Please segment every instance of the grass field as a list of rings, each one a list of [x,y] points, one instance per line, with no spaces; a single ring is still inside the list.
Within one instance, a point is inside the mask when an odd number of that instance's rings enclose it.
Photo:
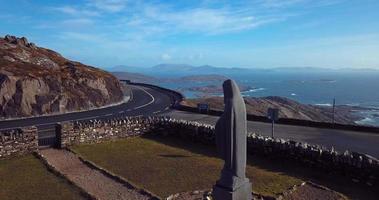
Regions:
[[[77,146],[73,149],[86,158],[111,171],[124,177],[134,183],[162,197],[166,197],[171,194],[185,191],[189,191],[201,189],[210,189],[218,178],[224,161],[217,158],[197,153],[163,144],[158,141],[142,138],[131,138],[128,139],[94,145],[85,145]],[[251,165],[247,165],[247,175],[253,181],[253,190],[258,193],[274,196],[278,193],[282,192],[295,184],[301,183],[300,179],[285,175],[279,172],[273,172]],[[206,151],[213,151],[205,146],[199,146]]]
[[[32,155],[25,156],[4,160],[0,160],[0,200],[22,200],[26,199],[51,200],[51,199],[58,200],[62,200],[71,199],[75,200],[85,199],[80,194],[79,190],[75,188],[62,178],[56,176],[52,173],[48,171],[46,167],[36,158]]]
[[[167,197],[170,194],[201,189],[210,189],[218,178],[223,164],[222,160],[216,158],[216,151],[215,147],[185,141],[180,139],[165,137],[146,137],[142,138],[130,138],[113,142],[106,142],[101,144],[77,146],[73,148],[84,157],[113,172],[120,175],[141,187],[151,191],[163,197]],[[376,188],[371,188],[361,184],[353,183],[350,179],[334,174],[330,174],[324,171],[305,167],[288,161],[278,160],[249,155],[248,160],[247,175],[253,183],[253,191],[260,194],[274,196],[295,184],[299,184],[302,180],[311,181],[330,188],[345,195],[351,199],[355,199],[376,200],[379,195],[379,190]]]

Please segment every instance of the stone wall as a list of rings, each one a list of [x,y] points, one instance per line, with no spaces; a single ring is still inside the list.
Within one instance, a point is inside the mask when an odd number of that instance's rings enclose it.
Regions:
[[[362,183],[371,186],[379,186],[379,160],[369,155],[356,152],[352,152],[346,151],[342,153],[338,152],[333,149],[328,149],[321,146],[281,139],[274,139],[270,137],[261,136],[254,133],[248,133],[247,143],[248,153],[251,154],[261,155],[267,158],[281,159],[285,161],[297,162],[306,166],[320,170],[323,170],[328,173],[338,173],[352,178],[353,181]],[[163,118],[159,124],[163,134],[167,134],[186,139],[187,141],[202,142],[200,143],[215,145],[215,137],[214,126],[206,125],[188,121]]]
[[[214,126],[199,123],[173,119],[166,117],[133,117],[131,118],[125,117],[103,121],[97,120],[83,121],[79,122],[62,124],[62,145],[63,147],[75,144],[86,143],[98,143],[103,141],[140,135],[148,133],[181,138],[187,141],[198,142],[210,145],[215,145],[215,139]],[[292,161],[303,164],[310,167],[331,172],[337,172],[350,177],[355,181],[370,185],[379,185],[378,181],[379,175],[379,160],[368,155],[355,152],[350,152],[346,151],[342,153],[316,145],[312,145],[293,141],[260,136],[260,135],[248,133],[247,147],[250,154],[262,155],[268,157]]]
[[[103,141],[116,139],[139,135],[150,132],[153,127],[154,123],[151,121],[156,118],[149,118],[133,117],[131,118],[126,117],[118,118],[106,120],[94,120],[84,121],[70,122],[61,124],[61,133],[56,134],[61,143],[61,147],[64,147],[76,144],[85,143],[98,143]]]
[[[38,148],[38,135],[37,128],[35,127],[24,127],[26,128],[21,128],[4,130],[0,130],[0,158],[8,157],[17,155],[21,155],[33,152],[34,151]]]

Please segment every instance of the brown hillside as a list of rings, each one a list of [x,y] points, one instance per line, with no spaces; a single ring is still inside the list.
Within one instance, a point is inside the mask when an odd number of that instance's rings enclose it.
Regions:
[[[21,117],[78,110],[94,108],[121,101],[123,96],[120,84],[116,78],[110,74],[102,70],[69,60],[63,57],[58,53],[51,50],[40,47],[28,42],[26,38],[18,38],[8,35],[4,38],[0,38],[0,117]]]

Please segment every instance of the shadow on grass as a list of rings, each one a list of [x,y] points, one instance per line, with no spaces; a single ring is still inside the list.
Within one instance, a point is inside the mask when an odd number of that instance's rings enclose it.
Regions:
[[[351,199],[377,200],[379,196],[379,188],[367,186],[362,183],[354,183],[351,179],[339,174],[330,172],[326,169],[317,169],[300,164],[295,161],[280,159],[268,156],[251,155],[248,155],[247,164],[259,168],[274,172],[276,172],[301,179],[305,181],[310,181],[327,187],[343,194]],[[217,157],[216,145],[208,145],[193,141],[171,136],[166,136],[148,135],[141,136],[146,139],[152,140],[166,145],[187,150],[193,153],[199,154],[211,157]],[[252,181],[254,185],[254,180],[252,180]]]
[[[174,158],[187,158],[192,156],[181,155],[173,154],[159,154],[161,155],[157,155],[161,157]]]

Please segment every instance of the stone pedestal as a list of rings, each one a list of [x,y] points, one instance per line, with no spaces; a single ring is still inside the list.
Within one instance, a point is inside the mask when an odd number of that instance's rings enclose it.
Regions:
[[[243,184],[236,188],[227,188],[216,184],[213,188],[213,190],[212,195],[214,199],[219,200],[251,200],[253,199],[252,192],[252,185],[247,178],[247,181],[243,183]]]

